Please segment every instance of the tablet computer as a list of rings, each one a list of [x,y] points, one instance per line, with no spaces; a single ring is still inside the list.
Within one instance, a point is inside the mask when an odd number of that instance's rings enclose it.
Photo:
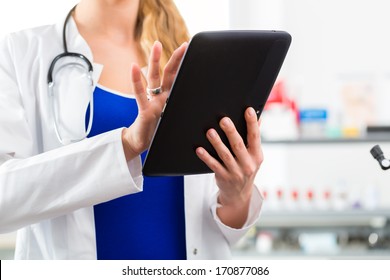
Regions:
[[[167,102],[163,110],[143,165],[143,174],[147,176],[175,176],[208,173],[213,172],[196,156],[195,149],[200,146],[204,147],[211,155],[218,159],[218,155],[206,138],[206,131],[211,128],[215,128],[226,145],[230,148],[227,138],[218,125],[222,117],[227,116],[231,118],[245,142],[247,132],[244,111],[250,106],[255,109],[259,118],[265,104],[283,63],[291,42],[291,36],[285,31],[235,31],[220,31],[200,32],[191,39],[170,92]]]

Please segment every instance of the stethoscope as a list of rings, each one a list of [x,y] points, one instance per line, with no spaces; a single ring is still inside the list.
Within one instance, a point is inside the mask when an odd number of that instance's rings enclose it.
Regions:
[[[68,51],[66,36],[66,28],[69,20],[72,14],[76,7],[75,5],[69,12],[64,22],[62,34],[64,52],[56,56],[51,63],[48,72],[47,80],[48,84],[49,93],[51,110],[54,121],[54,129],[57,137],[61,144],[65,145],[71,143],[78,142],[86,138],[90,132],[92,127],[93,117],[93,84],[94,86],[93,77],[93,68],[92,64],[87,57],[79,53],[71,52]],[[60,66],[60,68],[72,66],[82,66],[86,71],[86,76],[89,81],[91,88],[89,95],[89,120],[87,128],[85,134],[81,137],[73,139],[64,138],[61,134],[58,123],[58,111],[57,107],[55,103],[55,90],[54,92],[55,83],[53,77],[53,73],[56,65],[60,60],[70,57],[75,58],[72,62]],[[79,60],[79,62],[75,61]]]

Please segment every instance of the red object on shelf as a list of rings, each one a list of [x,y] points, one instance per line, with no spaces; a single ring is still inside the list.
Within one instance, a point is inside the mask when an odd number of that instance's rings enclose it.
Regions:
[[[293,190],[291,193],[292,199],[295,201],[297,201],[299,197],[299,194],[297,190]]]
[[[283,191],[280,189],[278,189],[277,192],[277,196],[279,200],[283,198]]]
[[[314,194],[312,190],[308,190],[307,193],[307,197],[309,201],[312,201],[314,197]]]
[[[267,199],[267,195],[268,195],[267,191],[263,191],[262,194],[265,201]]]
[[[273,106],[273,105],[278,104],[285,106],[287,108],[291,109],[294,113],[295,114],[297,123],[299,122],[299,111],[297,107],[296,103],[294,100],[287,96],[287,93],[285,83],[283,80],[278,80],[274,85],[271,91],[267,101],[265,105],[264,110],[266,110]]]

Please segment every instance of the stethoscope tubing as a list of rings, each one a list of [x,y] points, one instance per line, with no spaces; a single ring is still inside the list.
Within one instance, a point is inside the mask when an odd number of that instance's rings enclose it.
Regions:
[[[53,72],[56,65],[58,61],[64,58],[71,57],[77,58],[82,60],[87,66],[88,70],[88,78],[91,82],[91,89],[94,85],[93,78],[93,65],[87,57],[82,54],[68,51],[66,36],[66,28],[69,20],[72,14],[76,7],[75,5],[69,12],[64,22],[63,29],[62,33],[63,41],[64,52],[56,56],[52,61],[49,67],[47,78],[49,96],[52,116],[53,116],[54,128],[56,135],[60,143],[64,145],[71,143],[78,142],[86,138],[90,132],[92,127],[93,117],[94,114],[93,109],[93,91],[91,90],[89,94],[89,110],[90,110],[88,126],[84,136],[80,138],[74,139],[64,139],[61,135],[60,130],[58,126],[58,117],[54,100],[55,97],[54,90],[55,83],[53,77]],[[71,63],[66,65],[68,66],[74,64],[78,63]]]

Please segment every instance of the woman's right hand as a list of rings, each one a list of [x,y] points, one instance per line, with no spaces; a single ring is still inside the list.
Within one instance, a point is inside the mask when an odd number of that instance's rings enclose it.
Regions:
[[[149,147],[151,141],[156,127],[170,90],[180,65],[181,60],[186,50],[188,44],[185,43],[175,50],[165,67],[163,72],[162,79],[160,79],[160,62],[162,47],[161,42],[155,42],[152,48],[148,66],[147,85],[148,88],[157,88],[161,86],[161,93],[152,95],[148,98],[142,78],[140,67],[134,63],[132,67],[131,74],[132,84],[138,107],[138,115],[135,121],[130,127],[123,130],[122,135],[122,141],[127,162],[139,155]]]

